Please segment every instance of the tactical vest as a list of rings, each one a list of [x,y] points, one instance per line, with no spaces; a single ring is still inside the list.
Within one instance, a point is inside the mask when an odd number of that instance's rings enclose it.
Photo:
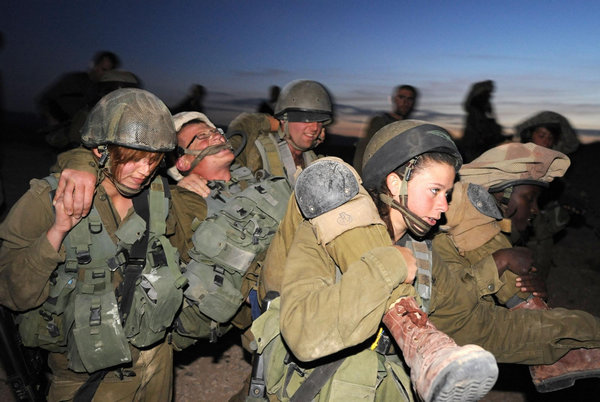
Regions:
[[[296,179],[295,175],[297,168],[287,142],[282,138],[276,138],[271,132],[267,135],[261,135],[255,140],[255,144],[261,156],[263,167],[265,171],[273,175],[286,177],[291,186],[294,187]],[[314,152],[309,150],[302,153],[304,161],[304,165],[307,166],[318,158]]]
[[[187,281],[180,272],[178,252],[164,236],[169,208],[168,188],[159,176],[151,184],[149,189],[137,196],[141,201],[134,199],[135,213],[114,232],[119,242],[114,244],[95,207],[68,233],[63,242],[66,253],[65,262],[59,265],[50,278],[49,296],[41,306],[19,316],[19,331],[26,346],[43,348],[53,352],[67,352],[70,369],[76,372],[94,372],[98,370],[131,362],[130,344],[139,348],[149,347],[164,339],[166,330],[171,324],[182,303],[183,293],[182,288]],[[52,176],[46,178],[54,192],[57,185],[56,179]],[[123,308],[126,299],[130,301],[130,309]]]
[[[291,190],[284,177],[270,176],[262,180],[239,181],[238,177],[244,177],[250,172],[246,167],[234,171],[231,182],[215,181],[208,183],[212,193],[207,198],[208,209],[207,218],[198,224],[192,237],[193,247],[189,254],[192,259],[186,268],[185,275],[189,282],[189,286],[185,291],[186,298],[198,306],[199,311],[208,317],[215,323],[226,323],[231,320],[242,304],[244,297],[240,291],[245,273],[253,262],[260,260],[267,249],[285,213]]]

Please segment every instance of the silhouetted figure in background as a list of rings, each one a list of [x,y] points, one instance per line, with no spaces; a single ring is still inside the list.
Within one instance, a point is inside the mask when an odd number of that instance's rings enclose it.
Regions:
[[[417,89],[410,85],[401,85],[395,87],[391,96],[391,100],[393,111],[380,113],[372,118],[369,123],[366,130],[365,136],[359,140],[357,144],[353,161],[353,165],[356,170],[360,174],[362,170],[362,161],[366,145],[377,131],[381,128],[391,123],[409,118],[414,109],[418,95]]]
[[[46,141],[51,145],[58,148],[64,147],[68,142],[68,130],[73,118],[78,111],[89,103],[91,99],[99,99],[97,94],[98,88],[98,82],[104,73],[119,67],[121,63],[117,55],[109,51],[100,51],[94,56],[91,67],[88,71],[74,72],[68,73],[62,76],[54,83],[42,92],[38,99],[38,105],[42,114],[47,121],[48,127],[43,131],[46,135]]]
[[[274,113],[274,108],[281,90],[279,86],[271,86],[269,89],[269,99],[262,102],[259,106],[257,110],[258,113],[263,113],[271,115],[275,114]]]
[[[470,162],[485,151],[492,148],[506,140],[502,133],[502,128],[496,121],[490,99],[494,90],[494,83],[490,80],[478,82],[473,84],[464,102],[463,106],[467,114],[463,137],[457,143],[462,154],[465,163]]]
[[[88,115],[91,110],[102,97],[115,90],[123,88],[142,88],[141,83],[137,76],[129,71],[112,69],[106,72],[101,76],[97,84],[97,92],[94,98],[90,98],[87,104],[78,111],[72,118],[67,138],[67,143],[62,148],[70,148],[79,146],[81,135],[80,130],[83,126]]]
[[[171,109],[172,115],[185,111],[196,111],[204,114],[204,107],[203,103],[207,92],[205,87],[198,84],[192,85],[188,94],[178,105]]]

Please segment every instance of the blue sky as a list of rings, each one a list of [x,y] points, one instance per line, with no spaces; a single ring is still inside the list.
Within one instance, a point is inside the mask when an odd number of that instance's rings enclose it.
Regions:
[[[407,83],[416,86],[421,92],[415,117],[432,120],[453,130],[461,130],[464,116],[461,104],[471,84],[490,78],[497,84],[493,100],[498,121],[509,131],[518,122],[541,110],[552,110],[565,115],[582,134],[595,130],[600,136],[600,2],[592,1],[369,1],[189,1],[19,1],[9,0],[0,15],[0,29],[4,34],[5,45],[0,57],[4,88],[4,102],[8,110],[34,110],[34,96],[65,71],[85,69],[91,56],[98,50],[112,50],[121,56],[124,69],[134,72],[143,80],[145,88],[155,93],[169,105],[174,105],[185,96],[192,83],[204,84],[209,93],[205,103],[208,115],[219,124],[226,124],[240,111],[253,111],[271,84],[282,85],[294,79],[305,78],[321,81],[333,93],[337,106],[337,124],[331,131],[358,136],[369,116],[376,111],[389,109],[389,94],[394,85]]]

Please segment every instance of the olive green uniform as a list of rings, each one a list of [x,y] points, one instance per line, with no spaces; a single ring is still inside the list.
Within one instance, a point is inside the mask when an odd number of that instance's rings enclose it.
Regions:
[[[32,180],[30,190],[14,205],[5,221],[0,226],[0,236],[2,243],[0,250],[0,303],[16,311],[25,311],[38,306],[46,300],[50,286],[50,275],[65,258],[64,246],[57,253],[47,240],[46,233],[54,222],[55,217],[50,198],[50,186],[45,180]],[[143,351],[130,345],[133,366],[126,371],[136,375],[121,377],[122,371],[109,372],[100,385],[95,395],[95,400],[170,400],[172,395],[173,372],[171,347],[163,342]],[[53,374],[52,385],[48,395],[49,400],[65,400],[72,399],[76,391],[88,378],[88,374],[78,374],[69,370],[67,366],[68,362],[64,354],[50,353],[48,362]],[[94,204],[111,239],[116,242],[115,233],[118,227],[129,220],[133,214],[133,208],[129,210],[123,221],[116,214],[103,187],[99,185],[94,200]],[[174,233],[176,224],[171,215],[167,222],[167,235]],[[115,287],[120,281],[119,275],[115,275]]]
[[[380,220],[368,195],[363,190],[357,199],[351,201],[331,212],[310,221],[303,220],[293,197],[276,236],[271,245],[261,274],[262,286],[266,291],[273,290],[281,293],[280,306],[279,329],[292,355],[295,369],[287,367],[270,368],[266,386],[271,399],[285,400],[294,393],[304,378],[297,375],[323,362],[317,359],[330,357],[346,357],[341,366],[321,390],[317,400],[342,400],[360,395],[368,400],[413,400],[409,377],[398,356],[394,353],[383,355],[370,348],[380,327],[382,316],[396,299],[402,296],[417,296],[414,287],[403,283],[407,273],[402,255],[393,245],[386,229]],[[277,380],[278,375],[288,379],[287,387]],[[371,202],[372,208],[363,214],[365,203]],[[272,365],[284,366],[283,361],[276,362],[271,361]],[[259,350],[264,346],[259,339]]]
[[[433,240],[433,275],[435,279],[430,318],[437,328],[454,338],[459,345],[470,343],[478,344],[494,354],[499,362],[531,364],[552,364],[571,349],[583,347],[592,348],[600,347],[600,319],[582,311],[559,308],[548,310],[518,310],[512,311],[495,303],[494,296],[506,285],[498,276],[498,271],[491,253],[500,249],[510,247],[510,243],[503,234],[499,234],[489,241],[476,249],[460,253],[447,234],[440,234]]]
[[[271,134],[275,138],[279,138],[283,133],[276,131],[271,131],[271,124],[268,115],[257,113],[242,113],[231,122],[228,128],[228,135],[239,130],[247,134],[247,142],[243,150],[237,157],[235,161],[239,165],[248,167],[253,172],[265,168],[262,157],[256,142],[257,140],[264,139]],[[268,162],[271,168],[269,172],[273,175],[280,176],[286,176],[285,171],[282,170],[283,166],[281,161],[273,160],[278,158],[277,152],[274,148],[272,150],[266,149]],[[317,155],[311,150],[303,152],[304,161],[306,165],[317,159]],[[235,150],[242,144],[242,139],[238,136],[234,136],[229,140]]]

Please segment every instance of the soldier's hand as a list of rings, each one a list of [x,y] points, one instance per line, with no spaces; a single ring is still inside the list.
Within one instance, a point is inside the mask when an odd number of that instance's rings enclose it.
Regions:
[[[76,219],[80,219],[88,214],[91,207],[96,185],[96,176],[92,173],[69,169],[64,169],[61,174],[56,192],[53,200],[53,204],[56,208],[56,202],[60,199],[66,214]]]
[[[411,284],[414,282],[416,275],[417,270],[416,259],[410,250],[407,248],[396,245],[393,246],[399,250],[403,257],[406,263],[407,272],[407,276],[403,283]]]
[[[177,185],[182,187],[188,190],[196,193],[203,197],[208,197],[210,190],[207,185],[207,180],[196,174],[192,173],[180,180]]]
[[[498,250],[492,254],[497,265],[499,277],[503,274],[506,269],[510,270],[517,275],[525,275],[529,274],[533,266],[534,255],[532,251],[525,247],[512,247]]]
[[[516,286],[523,292],[527,292],[531,293],[535,296],[545,299],[548,297],[546,283],[543,277],[537,273],[537,269],[533,267],[530,273],[517,277],[516,282]]]
[[[72,214],[67,213],[64,207],[64,197],[60,197],[54,201],[55,219],[54,223],[47,232],[47,239],[56,251],[58,251],[66,235],[75,225],[81,221],[82,217],[80,216],[76,217]]]

